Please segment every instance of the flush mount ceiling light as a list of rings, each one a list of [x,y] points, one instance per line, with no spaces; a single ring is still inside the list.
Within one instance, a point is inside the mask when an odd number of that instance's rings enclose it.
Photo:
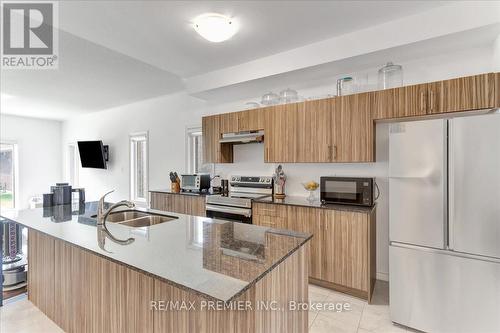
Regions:
[[[207,40],[211,42],[221,42],[229,39],[237,32],[238,28],[237,23],[232,19],[226,16],[220,14],[214,13],[206,13],[208,14],[203,14],[195,18],[193,22],[193,26],[197,33]]]

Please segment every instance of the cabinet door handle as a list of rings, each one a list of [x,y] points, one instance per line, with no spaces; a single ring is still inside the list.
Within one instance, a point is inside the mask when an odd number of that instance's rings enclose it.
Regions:
[[[425,111],[425,93],[423,90],[420,94],[420,111],[423,112]]]
[[[266,158],[269,162],[269,149],[270,148],[266,147]]]
[[[332,159],[333,148],[332,145],[328,145],[328,160],[331,161]]]
[[[433,112],[434,100],[434,94],[433,90],[430,90],[429,95],[429,106],[431,114]]]
[[[333,148],[333,159],[336,160],[337,158],[337,145],[334,145]]]

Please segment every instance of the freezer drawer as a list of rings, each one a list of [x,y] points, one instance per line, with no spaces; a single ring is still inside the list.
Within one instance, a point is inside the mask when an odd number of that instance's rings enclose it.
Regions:
[[[390,308],[392,321],[409,327],[431,333],[438,332],[460,333],[481,332],[500,332],[500,263],[455,256],[448,251],[427,249],[390,243]]]
[[[450,232],[450,247],[455,251],[500,258],[500,113],[486,115],[457,118],[450,120],[450,206],[449,220]]]

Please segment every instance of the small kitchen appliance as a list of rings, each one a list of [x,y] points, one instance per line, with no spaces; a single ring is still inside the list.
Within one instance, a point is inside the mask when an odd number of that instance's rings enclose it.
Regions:
[[[374,197],[373,192],[375,182],[373,178],[343,177],[320,177],[320,199],[323,204],[343,204],[365,206],[373,206],[374,202]]]
[[[23,241],[22,228],[19,224],[0,221],[0,225],[2,238],[2,249],[0,253],[2,253],[2,271],[3,279],[2,283],[4,291],[8,291],[18,289],[26,286],[27,278],[27,263],[26,256],[22,249]]]
[[[185,174],[181,176],[181,191],[197,192],[201,192],[206,191],[210,188],[210,179],[211,179],[209,174]]]

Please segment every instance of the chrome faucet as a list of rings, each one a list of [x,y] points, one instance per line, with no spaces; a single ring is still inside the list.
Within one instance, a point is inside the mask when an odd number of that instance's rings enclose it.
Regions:
[[[97,225],[104,225],[105,227],[106,220],[110,213],[117,208],[123,206],[125,206],[129,208],[135,208],[135,204],[131,201],[123,200],[119,202],[114,204],[107,210],[106,211],[104,207],[105,201],[105,197],[109,194],[113,192],[114,192],[114,190],[105,194],[100,198],[98,206],[97,215]]]
[[[135,203],[125,200],[119,202],[112,205],[109,209],[105,210],[104,205],[106,196],[115,191],[110,191],[102,196],[99,201],[97,213],[97,221],[98,239],[98,243],[101,248],[106,251],[104,248],[104,244],[106,236],[114,242],[118,244],[125,245],[130,244],[136,240],[134,238],[130,238],[122,240],[115,237],[110,233],[106,226],[106,220],[110,213],[117,208],[123,206],[130,208],[135,208]]]

